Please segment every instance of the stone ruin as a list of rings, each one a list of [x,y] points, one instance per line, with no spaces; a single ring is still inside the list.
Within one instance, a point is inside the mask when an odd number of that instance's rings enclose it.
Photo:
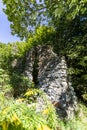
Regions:
[[[36,86],[45,92],[48,96],[52,103],[55,107],[57,111],[59,116],[62,117],[66,117],[70,118],[73,117],[75,110],[76,112],[77,106],[77,99],[75,93],[68,76],[67,71],[67,66],[66,61],[64,56],[59,56],[55,53],[54,53],[52,49],[49,45],[45,46],[46,45],[42,46],[38,46],[34,48],[33,48],[26,53],[26,63],[25,72],[24,72],[27,77],[33,81],[34,80],[34,76],[36,76],[36,80],[38,81],[38,83],[36,82]],[[36,75],[34,75],[34,70],[36,73]]]

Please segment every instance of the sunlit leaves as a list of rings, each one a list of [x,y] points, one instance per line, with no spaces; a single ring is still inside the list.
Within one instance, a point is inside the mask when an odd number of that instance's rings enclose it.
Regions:
[[[32,31],[34,27],[35,25],[36,27],[38,20],[37,22],[38,12],[37,14],[38,10],[38,6],[36,2],[36,0],[24,0],[26,1],[22,0],[9,0],[7,1],[3,0],[3,2],[6,6],[6,9],[5,7],[4,12],[7,14],[8,18],[8,19],[11,23],[11,31],[13,35],[16,34],[20,37],[23,38],[27,38],[29,31]]]
[[[63,16],[70,20],[75,18],[77,15],[85,13],[87,10],[87,0],[79,0],[81,1],[77,0],[66,0],[68,1],[62,0],[55,0],[51,1],[49,0],[45,0],[45,4],[47,5],[47,9],[51,17],[52,16],[54,15],[56,18],[61,18]]]

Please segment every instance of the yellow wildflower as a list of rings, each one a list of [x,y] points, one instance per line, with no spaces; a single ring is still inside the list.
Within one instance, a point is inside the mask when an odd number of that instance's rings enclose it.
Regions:
[[[44,111],[43,109],[43,114],[46,115],[50,114],[49,113],[49,109],[45,109]]]
[[[4,130],[8,130],[9,123],[5,121],[3,121],[2,124],[2,129]]]
[[[2,111],[2,113],[3,115],[7,113],[9,109],[8,107],[6,108]]]
[[[46,125],[41,125],[43,126],[40,125],[37,130],[52,130]]]
[[[16,100],[17,102],[21,102],[25,100],[24,98],[21,98]]]
[[[34,91],[33,90],[29,90],[29,91],[25,93],[25,96],[30,96],[34,94]]]
[[[12,122],[16,125],[22,124],[21,123],[21,122],[17,115],[15,113],[12,117]]]

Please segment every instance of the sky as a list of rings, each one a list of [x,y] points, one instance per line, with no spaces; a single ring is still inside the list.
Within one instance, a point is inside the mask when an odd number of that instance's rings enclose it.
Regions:
[[[11,35],[10,23],[7,18],[7,17],[2,10],[3,7],[2,0],[0,0],[0,42],[5,43],[10,43],[8,42],[12,43],[17,41],[21,41],[20,40],[18,37]]]

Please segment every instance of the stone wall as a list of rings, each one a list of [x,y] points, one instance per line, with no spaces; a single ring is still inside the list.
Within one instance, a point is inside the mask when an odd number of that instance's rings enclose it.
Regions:
[[[28,51],[30,52],[26,52],[26,57],[25,70],[24,72],[25,76],[29,77],[29,78],[32,82],[33,78],[32,73],[33,73],[33,69],[34,59],[34,55],[33,57],[34,53],[34,49],[32,47],[32,49]]]
[[[49,46],[37,46],[36,50],[37,52],[38,63],[38,75],[37,80],[38,78],[38,83],[37,87],[38,87],[46,93],[51,101],[52,101],[53,105],[55,106],[58,113],[60,117],[64,117],[68,116],[69,117],[73,116],[73,114],[76,108],[77,104],[77,100],[75,95],[74,90],[71,85],[71,81],[70,83],[68,78],[67,71],[67,65],[64,56],[59,56],[53,52],[52,48],[48,45]],[[34,50],[32,50],[27,53],[26,71],[25,72],[28,77],[32,80],[33,79],[32,75],[34,62]]]

